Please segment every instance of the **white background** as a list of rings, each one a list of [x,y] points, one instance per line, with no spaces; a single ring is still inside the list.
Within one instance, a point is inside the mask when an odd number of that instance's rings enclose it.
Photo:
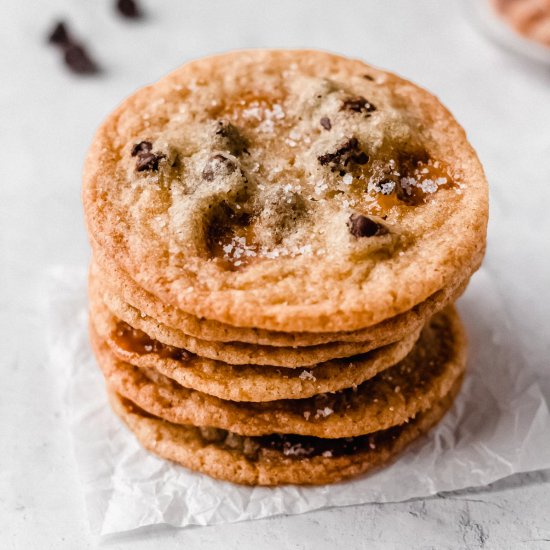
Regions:
[[[350,507],[290,517],[207,528],[148,530],[100,542],[89,535],[66,425],[62,413],[59,381],[53,380],[44,356],[43,283],[45,270],[53,264],[84,265],[89,255],[79,197],[82,160],[97,123],[125,96],[191,58],[230,49],[248,47],[317,47],[356,56],[409,78],[435,92],[464,125],[485,166],[491,186],[491,216],[488,253],[485,264],[498,282],[507,312],[516,324],[528,368],[538,369],[546,396],[550,397],[550,107],[550,68],[515,57],[481,35],[466,15],[465,5],[457,0],[195,0],[151,0],[145,4],[149,18],[137,23],[117,19],[108,0],[0,1],[0,438],[0,549],[21,549],[149,548],[429,548],[550,548],[550,471],[516,476],[486,488],[407,503]],[[66,73],[54,48],[44,45],[44,34],[59,15],[65,17],[104,68],[100,77],[78,78]]]

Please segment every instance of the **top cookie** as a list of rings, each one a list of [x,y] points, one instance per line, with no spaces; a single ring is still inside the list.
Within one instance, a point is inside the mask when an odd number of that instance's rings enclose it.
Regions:
[[[237,326],[274,330],[315,332],[357,330],[406,311],[472,270],[472,258],[484,248],[487,217],[487,187],[481,166],[461,127],[431,94],[396,76],[373,68],[360,61],[316,51],[255,50],[235,52],[188,63],[154,85],[139,90],[110,115],[98,131],[85,164],[83,198],[89,231],[105,252],[115,258],[136,282],[165,302],[198,316]]]

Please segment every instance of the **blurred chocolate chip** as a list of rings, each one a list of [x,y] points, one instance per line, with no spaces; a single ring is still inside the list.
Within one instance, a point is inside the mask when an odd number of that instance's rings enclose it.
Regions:
[[[361,152],[354,156],[352,160],[357,164],[362,165],[368,163],[369,159],[369,157],[365,152],[361,151]]]
[[[83,47],[77,44],[69,44],[65,47],[64,56],[64,60],[66,64],[73,72],[81,74],[93,74],[99,71],[98,67]]]
[[[321,165],[329,165],[332,171],[338,171],[342,175],[346,174],[343,170],[349,163],[353,163],[362,165],[365,164],[369,161],[369,157],[365,152],[361,150],[357,138],[353,137],[344,142],[333,152],[322,155],[318,157],[318,160]]]
[[[216,174],[224,175],[228,175],[234,172],[238,166],[230,159],[221,154],[216,154],[208,160],[202,172],[202,178],[206,181],[214,181]]]
[[[215,145],[219,145],[223,149],[227,149],[232,154],[237,157],[244,153],[248,153],[248,141],[241,133],[239,129],[227,120],[221,120],[216,123],[214,132],[215,140]]]
[[[55,26],[51,32],[48,37],[48,42],[55,45],[65,45],[70,44],[71,40],[65,24],[63,21],[59,21]]]
[[[138,154],[138,158],[136,164],[136,169],[138,172],[147,170],[158,171],[159,161],[166,157],[162,154],[159,154],[151,152],[142,152]]]
[[[320,120],[320,124],[326,131],[331,130],[332,126],[331,121],[328,117],[322,117]]]
[[[342,104],[341,110],[348,110],[354,112],[360,113],[361,112],[370,113],[376,110],[376,107],[372,104],[365,98],[361,96],[356,96],[345,99]]]
[[[131,156],[134,157],[142,153],[147,153],[151,151],[152,149],[152,143],[148,141],[142,141],[134,145],[131,151]]]
[[[354,237],[368,237],[387,234],[388,232],[387,228],[371,219],[361,214],[355,213],[351,214],[347,224],[349,231]]]
[[[116,8],[120,14],[127,18],[134,18],[134,19],[142,17],[142,13],[136,0],[117,0],[116,4]]]
[[[363,77],[367,80],[372,81],[376,80],[372,76],[368,74],[364,74]]]

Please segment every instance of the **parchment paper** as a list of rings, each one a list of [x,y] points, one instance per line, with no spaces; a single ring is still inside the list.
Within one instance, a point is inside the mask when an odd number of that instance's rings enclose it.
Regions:
[[[49,313],[49,363],[53,373],[65,386],[66,409],[92,532],[103,535],[116,533],[154,524],[169,524],[175,526],[208,525],[261,518],[281,514],[296,514],[321,508],[373,502],[399,501],[467,487],[484,485],[514,473],[550,467],[550,414],[534,373],[521,356],[514,334],[488,274],[482,270],[475,275],[459,306],[469,335],[469,370],[461,393],[452,409],[431,433],[414,444],[391,466],[366,476],[334,485],[309,488],[290,486],[275,488],[249,488],[213,480],[157,458],[142,449],[132,435],[109,409],[101,377],[87,341],[86,270],[60,267],[51,271],[48,295]]]

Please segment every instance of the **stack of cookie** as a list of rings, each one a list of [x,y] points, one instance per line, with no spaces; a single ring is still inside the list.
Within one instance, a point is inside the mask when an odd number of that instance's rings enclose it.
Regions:
[[[383,464],[432,427],[450,407],[463,379],[466,341],[453,305],[484,256],[488,190],[481,167],[460,126],[432,95],[404,80],[356,61],[317,51],[240,51],[190,63],[127,99],[98,130],[85,165],[83,197],[93,256],[89,279],[91,340],[106,381],[112,407],[147,449],[158,455],[217,478],[248,484],[328,483],[355,475]]]

